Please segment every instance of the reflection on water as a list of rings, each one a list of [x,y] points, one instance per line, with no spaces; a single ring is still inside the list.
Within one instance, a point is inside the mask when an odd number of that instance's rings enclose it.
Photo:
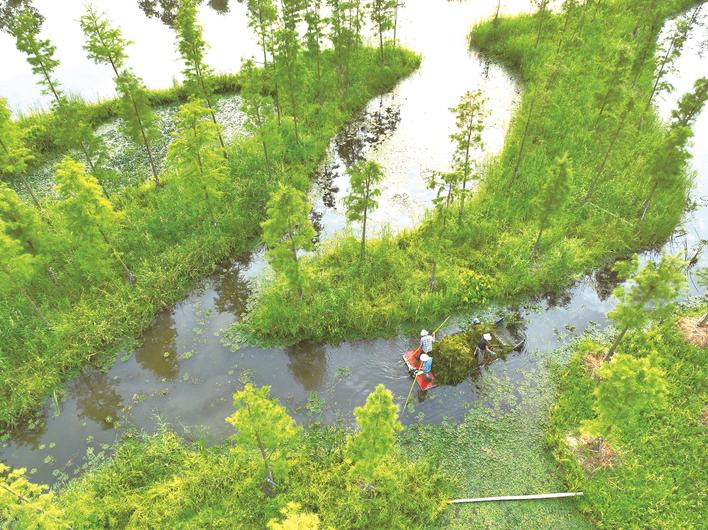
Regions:
[[[249,282],[244,278],[243,274],[244,264],[237,262],[234,266],[224,270],[213,279],[214,285],[214,289],[218,295],[214,302],[216,309],[221,313],[229,313],[238,317],[245,312],[250,290]]]
[[[99,370],[88,368],[81,371],[79,377],[71,382],[69,386],[70,395],[75,401],[78,415],[81,419],[90,418],[105,430],[114,428],[123,407],[123,399],[116,389],[117,382],[109,378],[107,374]]]
[[[288,369],[293,376],[302,386],[307,392],[321,390],[323,381],[327,370],[327,359],[324,345],[313,343],[308,341],[292,346],[287,349],[288,363]]]
[[[176,345],[177,333],[175,320],[171,311],[162,311],[155,319],[152,326],[143,334],[142,345],[136,352],[135,357],[137,361],[144,369],[149,370],[157,377],[161,379],[172,380],[177,377],[179,370]]]

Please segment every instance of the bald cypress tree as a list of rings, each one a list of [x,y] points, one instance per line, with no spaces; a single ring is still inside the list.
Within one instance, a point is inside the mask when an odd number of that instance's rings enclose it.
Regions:
[[[0,97],[0,175],[14,176],[20,179],[36,208],[43,213],[43,208],[26,176],[27,164],[32,158],[30,150],[26,147],[22,133],[12,120],[10,111],[7,105],[7,100]]]
[[[538,234],[531,253],[532,258],[536,258],[543,233],[548,226],[552,217],[560,211],[566,203],[570,192],[570,181],[572,177],[572,168],[567,153],[555,160],[555,164],[551,168],[546,179],[543,182],[539,193],[533,200],[534,206],[533,210],[538,214]]]
[[[129,283],[135,283],[135,277],[121,256],[115,242],[122,215],[115,211],[110,201],[101,195],[95,178],[86,173],[84,165],[66,157],[55,168],[56,189],[60,199],[58,205],[61,223],[77,252],[77,262],[82,273],[91,277],[104,278],[111,276],[111,261],[115,261],[122,269]]]
[[[219,127],[209,119],[210,112],[201,101],[196,100],[181,106],[176,118],[177,126],[173,141],[169,146],[167,160],[170,174],[174,176],[174,181],[180,192],[180,197],[188,203],[187,209],[190,213],[206,211],[212,224],[217,222],[214,208],[222,194],[226,171],[224,158],[220,156],[219,139]]]
[[[122,122],[122,131],[138,145],[142,144],[146,151],[155,184],[160,185],[156,162],[153,155],[151,145],[160,135],[155,114],[150,106],[147,93],[142,81],[124,64],[127,57],[125,49],[131,43],[124,38],[119,28],[112,27],[106,17],[89,6],[86,13],[79,21],[86,40],[83,48],[88,52],[88,57],[98,64],[110,65],[113,71],[116,89],[121,98]]]
[[[67,149],[76,149],[82,154],[91,172],[97,178],[105,196],[109,196],[103,180],[101,166],[106,159],[105,145],[95,134],[85,115],[85,106],[76,100],[72,100],[63,93],[55,76],[55,70],[59,63],[55,56],[55,46],[48,40],[39,38],[40,22],[30,11],[23,11],[16,18],[11,28],[18,49],[26,54],[34,74],[38,76],[44,94],[50,95],[53,99],[55,137],[60,147]]]
[[[179,7],[174,25],[178,41],[178,50],[185,64],[183,72],[188,87],[192,95],[205,101],[214,125],[218,125],[215,112],[213,88],[210,77],[211,71],[204,58],[207,46],[203,36],[203,29],[197,19],[197,12],[198,4],[197,0],[179,0]],[[225,142],[219,130],[218,137],[225,158],[228,158]]]
[[[241,93],[242,101],[242,109],[247,117],[246,128],[258,138],[262,146],[265,162],[269,177],[272,181],[274,174],[270,154],[270,145],[274,138],[272,127],[274,116],[270,98],[265,95],[266,89],[264,77],[264,72],[257,70],[252,60],[244,61],[241,71],[243,78]]]

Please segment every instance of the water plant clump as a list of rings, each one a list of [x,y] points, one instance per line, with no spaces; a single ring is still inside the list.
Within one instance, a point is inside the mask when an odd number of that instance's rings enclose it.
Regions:
[[[495,358],[505,358],[512,350],[514,346],[503,343],[496,337],[490,327],[480,324],[466,329],[457,333],[446,336],[436,342],[433,355],[434,363],[434,371],[437,384],[456,385],[479,372],[480,368],[476,349],[483,335],[488,332],[492,335],[491,348],[496,354]]]

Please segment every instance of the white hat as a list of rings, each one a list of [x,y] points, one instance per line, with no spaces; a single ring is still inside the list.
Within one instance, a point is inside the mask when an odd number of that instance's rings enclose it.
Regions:
[[[484,339],[491,342],[492,338],[491,334],[487,333],[486,332],[483,336]]]
[[[421,329],[420,336],[423,337],[427,335],[428,335],[428,331],[424,329],[422,331]]]
[[[424,362],[429,361],[431,357],[428,354],[424,353],[420,356],[420,360]]]

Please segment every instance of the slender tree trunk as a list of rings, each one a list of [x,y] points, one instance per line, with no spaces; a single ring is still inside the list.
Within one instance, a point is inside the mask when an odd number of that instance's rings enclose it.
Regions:
[[[128,94],[129,98],[130,98],[139,127],[142,139],[147,152],[154,180],[156,186],[160,186],[160,182],[150,144],[141,118],[136,103],[132,94]]]
[[[393,38],[393,44],[394,50],[397,46],[397,28],[398,14],[399,2],[400,1],[396,0],[396,2],[394,10],[394,17]]]
[[[23,294],[30,304],[33,311],[36,315],[42,322],[49,331],[51,331],[52,327],[48,320],[32,296],[26,288],[22,286],[21,290]]]
[[[381,66],[385,65],[384,64],[384,58],[383,37],[383,32],[381,27],[379,24],[379,28],[378,32],[379,36],[380,52],[380,56]]]
[[[120,255],[105,233],[103,229],[98,225],[97,227],[104,241],[107,245],[125,272],[127,281],[132,285],[136,284],[136,279],[134,275],[120,256]]]
[[[535,260],[540,244],[542,236],[544,229],[544,223],[540,224],[539,229],[538,235],[534,244],[531,255],[533,260]]]
[[[501,0],[498,0],[497,3],[495,15],[494,20],[493,19],[494,24],[497,24],[499,16],[501,3]]]
[[[294,82],[292,69],[294,65],[290,64],[287,68],[288,72],[288,82],[290,86],[290,97],[293,114],[293,118],[295,137],[296,142],[299,146],[300,142],[298,122],[298,117],[297,98],[295,92]]]
[[[639,213],[639,217],[640,221],[644,219],[649,208],[652,199],[658,187],[659,181],[655,180],[649,193],[647,197],[644,201],[641,208]]]
[[[514,184],[516,180],[519,168],[522,160],[531,120],[537,96],[538,95],[534,95],[531,101],[526,121],[524,128],[522,139],[517,158],[512,175],[512,177],[507,188],[511,188]]]
[[[218,124],[213,106],[208,94],[203,76],[201,71],[201,67],[199,64],[195,64],[195,72],[204,98],[208,109],[209,109],[212,120],[213,123],[218,126]],[[224,158],[228,160],[228,155],[223,137],[220,129],[217,129],[218,138],[223,151]]]
[[[429,283],[429,291],[432,292],[435,290],[436,286],[436,277],[437,261],[435,257],[434,256],[432,266],[431,277]]]
[[[468,126],[465,155],[464,169],[464,173],[461,193],[460,204],[460,208],[458,216],[458,225],[461,225],[463,216],[465,199],[466,193],[466,185],[469,178],[469,156],[472,128],[472,119],[470,119]]]
[[[30,196],[32,201],[42,217],[44,217],[44,211],[41,205],[24,173],[18,174],[18,175]],[[0,141],[0,146],[9,158],[10,153],[9,150],[1,138]],[[51,225],[47,218],[45,220]]]
[[[216,222],[211,203],[210,198],[206,186],[202,184],[202,190],[204,194],[205,200],[209,215],[212,225],[216,224]],[[200,155],[197,151],[197,160],[200,173],[201,181],[203,183],[205,178],[202,160]],[[196,137],[196,130],[194,130],[195,135]]]
[[[545,15],[547,0],[542,0],[543,2],[540,9],[540,16],[537,37],[535,43],[536,48],[540,41],[542,33],[542,29]]]
[[[583,200],[586,202],[591,199],[595,191],[610,155],[618,139],[621,132],[625,125],[625,119],[629,109],[625,108],[624,112],[620,118],[618,126],[605,153],[601,162],[596,171],[588,191]]]
[[[291,246],[291,250],[295,264],[295,267],[297,283],[298,292],[300,300],[302,300],[304,296],[304,292],[300,275],[299,262],[297,255],[297,250],[293,236],[294,231],[290,217],[288,215],[288,237],[290,241]]]
[[[625,327],[618,336],[613,343],[605,355],[603,360],[606,360],[610,358],[614,355],[616,349],[630,328]]]

